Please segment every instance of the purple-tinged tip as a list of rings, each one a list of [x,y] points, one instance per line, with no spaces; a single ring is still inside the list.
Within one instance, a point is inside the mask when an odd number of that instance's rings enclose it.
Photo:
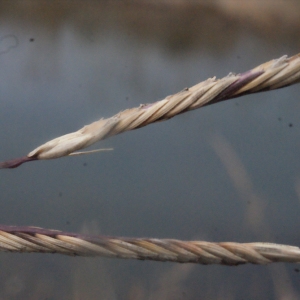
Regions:
[[[243,94],[235,95],[235,93],[250,82],[252,81],[264,73],[264,71],[254,71],[252,70],[238,75],[239,77],[237,80],[230,85],[224,90],[214,99],[206,104],[207,105],[214,104],[218,102],[234,98],[242,95]]]
[[[7,161],[3,162],[0,163],[0,169],[15,168],[26,162],[31,161],[37,160],[37,158],[35,157],[29,157],[25,156],[23,157],[22,157]]]

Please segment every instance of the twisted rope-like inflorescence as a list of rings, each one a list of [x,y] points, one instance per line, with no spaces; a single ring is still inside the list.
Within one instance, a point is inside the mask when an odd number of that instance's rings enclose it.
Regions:
[[[61,136],[50,141],[42,145],[30,152],[27,156],[12,160],[0,163],[0,168],[14,168],[27,161],[46,159],[52,159],[70,155],[79,150],[87,147],[99,141],[111,136],[127,131],[142,127],[155,122],[169,119],[179,114],[208,105],[247,94],[270,90],[284,87],[296,83],[300,81],[300,54],[289,58],[286,56],[265,63],[243,74],[231,74],[221,79],[211,78],[192,87],[183,90],[160,101],[150,104],[144,104],[139,107],[125,110],[110,118],[106,119],[102,119],[84,127],[78,131]]]
[[[184,241],[172,239],[128,238],[97,236],[62,232],[55,230],[50,230],[34,227],[21,227],[0,225],[0,251],[27,253],[33,252],[46,253],[56,253],[74,256],[99,256],[116,258],[146,260],[165,261],[184,263],[215,264],[220,264],[232,266],[249,263],[256,264],[266,264],[274,262],[289,262],[300,263],[300,248],[292,246],[267,243],[236,243],[230,242],[216,243],[201,241]]]

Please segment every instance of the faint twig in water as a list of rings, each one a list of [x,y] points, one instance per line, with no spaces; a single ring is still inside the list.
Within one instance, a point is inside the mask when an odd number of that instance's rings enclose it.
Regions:
[[[1,37],[0,38],[0,55],[7,53],[12,49],[17,47],[19,44],[18,38],[15,35],[11,34],[7,34],[9,35],[5,35]]]
[[[266,219],[264,215],[266,203],[265,204],[265,199],[263,199],[255,189],[250,177],[245,167],[235,151],[228,141],[223,137],[219,135],[214,135],[211,139],[211,144],[215,152],[219,157],[230,178],[232,183],[239,195],[239,199],[243,200],[248,203],[248,208],[246,212],[246,223],[248,227],[249,225],[253,231],[254,229],[256,234],[264,238],[268,237],[269,240],[272,236],[268,226],[266,223]]]
[[[14,168],[27,161],[59,158],[65,156],[67,156],[79,150],[87,147],[99,141],[120,133],[139,128],[150,124],[159,121],[167,120],[179,114],[211,104],[248,94],[280,88],[296,83],[300,81],[300,54],[289,58],[286,56],[265,63],[243,74],[231,74],[221,79],[211,78],[190,88],[187,88],[176,94],[169,96],[162,100],[151,104],[146,104],[139,107],[125,110],[108,119],[102,119],[86,126],[75,132],[64,135],[54,139],[42,145],[30,152],[27,156],[13,160],[0,163],[0,168]]]
[[[239,199],[248,203],[246,213],[245,223],[249,228],[245,229],[252,229],[255,233],[255,235],[270,240],[275,239],[268,223],[268,218],[264,215],[266,210],[267,204],[265,200],[256,189],[243,163],[230,143],[223,137],[219,135],[216,135],[211,138],[211,144],[214,150],[219,157],[231,180],[231,181],[239,195]],[[286,265],[276,265],[276,269],[271,272],[271,276],[276,294],[282,296],[278,299],[297,299],[297,297],[291,297],[296,294],[293,287],[291,284]],[[290,297],[285,297],[287,292]]]

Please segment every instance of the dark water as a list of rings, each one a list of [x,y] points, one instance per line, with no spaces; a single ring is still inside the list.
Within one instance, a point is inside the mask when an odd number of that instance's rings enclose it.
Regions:
[[[113,147],[114,151],[86,156],[28,163],[15,170],[0,170],[1,223],[9,225],[30,225],[67,231],[95,233],[107,235],[247,242],[261,241],[299,245],[300,207],[300,172],[299,153],[300,145],[299,100],[300,86],[296,85],[282,90],[243,97],[184,114],[166,122],[156,124],[103,141],[95,147]],[[212,7],[201,6],[190,9],[180,9],[167,6],[125,6],[102,4],[95,2],[54,2],[50,4],[24,1],[19,7],[3,2],[0,7],[0,161],[24,155],[51,138],[76,130],[89,123],[102,117],[109,117],[124,109],[156,101],[213,76],[222,77],[231,72],[243,72],[271,59],[287,54],[293,55],[299,52],[299,34],[292,32],[279,35],[254,30],[248,23],[237,22]],[[0,299],[271,299],[296,299],[300,295],[298,266],[292,264],[228,267],[117,260],[101,258],[71,258],[58,255],[23,254],[2,254],[0,256]]]

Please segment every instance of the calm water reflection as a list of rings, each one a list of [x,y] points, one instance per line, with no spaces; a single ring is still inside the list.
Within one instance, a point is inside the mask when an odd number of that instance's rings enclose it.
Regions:
[[[114,152],[25,165],[15,170],[2,170],[0,174],[1,224],[31,225],[77,232],[81,231],[122,236],[143,236],[242,242],[265,241],[299,245],[298,233],[300,205],[299,138],[299,85],[282,90],[241,98],[188,113],[171,120],[118,136],[101,143],[100,147],[114,147]],[[162,6],[125,6],[102,4],[95,2],[54,2],[48,6],[25,1],[20,7],[0,2],[0,160],[21,156],[47,140],[75,130],[101,117],[108,117],[123,109],[155,101],[212,76],[222,77],[231,71],[242,72],[270,59],[299,52],[299,31],[289,31],[277,36],[237,21],[219,8],[200,6],[190,8]],[[210,298],[231,299],[278,298],[299,296],[299,273],[294,271],[296,265],[256,266],[244,266],[237,268],[102,259],[69,258],[56,255],[31,255],[1,254],[0,295],[3,299],[189,299]]]

